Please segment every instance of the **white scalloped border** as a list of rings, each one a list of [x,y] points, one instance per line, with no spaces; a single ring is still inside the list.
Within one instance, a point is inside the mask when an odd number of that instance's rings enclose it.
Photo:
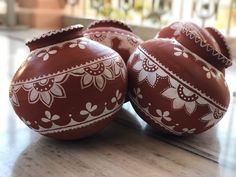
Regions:
[[[209,28],[216,32],[222,40],[223,41],[229,55],[229,59],[233,58],[232,57],[232,54],[231,49],[227,43],[227,40],[226,42],[225,38],[220,31],[213,27],[206,27]]]
[[[123,22],[115,20],[110,19],[107,19],[103,20],[98,20],[93,22],[89,25],[88,25],[87,29],[93,29],[98,27],[92,27],[95,26],[96,24],[103,23],[110,23],[108,22],[116,23],[128,28],[129,30],[129,32],[133,32],[132,28],[127,24]],[[126,29],[120,28],[117,29],[121,29],[125,30]],[[128,31],[127,29],[126,31]]]
[[[194,41],[197,45],[198,43],[200,47],[205,48],[205,49],[207,52],[211,52],[211,53],[213,57],[217,57],[217,61],[218,60],[224,64],[225,64],[226,67],[228,67],[232,65],[232,61],[226,57],[222,54],[215,50],[211,45],[206,43],[203,41],[198,37],[186,28],[183,28],[181,31],[182,35],[183,34],[191,40],[195,40]]]
[[[52,73],[45,75],[40,76],[38,77],[34,77],[29,79],[16,81],[17,82],[13,82],[12,81],[11,86],[15,86],[24,84],[33,82],[48,78],[53,77],[67,73],[77,69],[82,68],[85,66],[93,64],[97,64],[95,63],[103,61],[105,60],[114,58],[119,57],[121,57],[115,52],[105,56],[99,58],[93,59],[95,60],[90,60],[90,61],[83,64],[73,66],[69,68],[65,69],[64,69],[61,71],[57,71],[56,73]]]

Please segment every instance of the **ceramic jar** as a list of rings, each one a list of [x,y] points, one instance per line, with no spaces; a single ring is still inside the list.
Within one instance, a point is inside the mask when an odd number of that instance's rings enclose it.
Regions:
[[[132,104],[137,113],[149,124],[153,127],[162,132],[178,135],[187,135],[200,133],[207,130],[215,125],[224,115],[228,107],[230,98],[227,84],[224,77],[224,70],[232,64],[228,47],[222,35],[215,28],[201,28],[192,23],[184,23],[176,22],[167,27],[163,28],[159,33],[156,38],[142,43],[131,56],[127,65],[129,76],[129,96]]]
[[[81,24],[62,29],[60,30],[52,31],[30,41],[26,44],[30,49],[30,54],[14,75],[10,88],[10,100],[16,113],[23,122],[29,127],[40,134],[58,139],[76,139],[85,137],[93,134],[105,127],[112,121],[116,112],[120,109],[125,98],[127,83],[127,72],[125,64],[119,54],[113,50],[92,40],[83,37],[81,32],[82,28]]]
[[[99,20],[101,21],[96,21],[90,24],[87,29],[83,32],[84,37],[85,37],[98,42],[111,48],[118,52],[126,63],[132,53],[136,48],[142,41],[138,36],[134,34],[131,28],[127,25],[119,21],[111,20]]]

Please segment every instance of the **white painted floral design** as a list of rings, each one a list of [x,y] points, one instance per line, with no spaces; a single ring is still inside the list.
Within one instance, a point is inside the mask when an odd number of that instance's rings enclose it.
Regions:
[[[164,77],[168,75],[160,68],[159,68],[157,64],[155,63],[150,59],[146,57],[140,57],[140,54],[139,56],[139,60],[133,65],[133,69],[139,73],[138,76],[138,82],[142,82],[142,81],[146,80],[151,87],[154,87],[158,81],[160,77]]]
[[[173,35],[176,36],[181,34],[181,31],[183,27],[183,23],[179,22],[175,22],[177,23],[173,23],[170,27],[171,29],[175,30]]]
[[[72,41],[74,42],[70,44],[69,47],[72,48],[79,47],[81,49],[85,49],[87,44],[87,42],[86,41],[76,40],[77,41]]]
[[[43,58],[43,61],[47,61],[49,59],[50,55],[56,54],[57,52],[57,50],[55,49],[45,49],[41,51],[37,54],[37,57],[42,58]]]
[[[41,126],[34,131],[36,131],[42,134],[49,134],[64,131],[76,129],[80,129],[96,123],[105,119],[108,119],[118,111],[119,111],[122,106],[124,100],[120,103],[113,104],[113,107],[106,107],[106,101],[105,104],[94,105],[90,102],[85,103],[85,109],[80,111],[80,115],[87,118],[80,120],[75,120],[72,118],[72,114],[69,114],[70,122],[64,125],[59,124],[61,125],[56,124],[56,120],[60,120],[59,115],[53,115],[49,112],[45,111],[45,115],[43,121],[41,117],[41,121],[38,123],[41,123]],[[45,128],[43,123],[48,122],[52,124],[46,126]],[[101,112],[97,113],[96,111],[98,108],[99,105],[99,110],[104,110]]]
[[[151,119],[157,124],[169,131],[177,135],[181,135],[182,133],[183,132],[176,131],[175,128],[178,125],[167,125],[165,121],[162,120],[164,120],[168,121],[168,122],[172,120],[171,116],[169,111],[163,111],[159,109],[156,109],[156,114],[158,115],[153,115],[152,111],[151,113],[150,111],[150,107],[152,107],[152,104],[150,103],[147,104],[149,105],[144,107],[140,104],[139,100],[134,97],[130,94],[129,93],[129,97],[132,101],[132,103],[136,105],[139,110],[140,110]]]
[[[188,54],[182,49],[175,47],[174,48],[175,52],[174,53],[175,56],[183,56],[184,58],[188,58]]]
[[[54,98],[66,98],[66,94],[64,88],[60,85],[69,77],[64,74],[63,75],[60,75],[53,78],[49,78],[40,80],[38,82],[32,83],[32,82],[24,84],[23,87],[25,90],[29,91],[28,96],[28,100],[30,104],[34,104],[38,102],[39,100],[46,106],[50,108],[54,100]]]
[[[19,118],[28,126],[31,126],[31,122],[30,121],[26,121],[23,117]]]
[[[29,55],[26,60],[28,60],[28,61],[32,59],[36,52],[34,51],[32,51]]]
[[[126,67],[124,62],[122,62],[124,61],[119,59],[121,58],[117,57],[113,62],[113,70],[115,77],[119,77],[121,75],[124,80],[126,77]]]
[[[182,85],[180,84],[175,80],[171,78],[169,78],[171,85],[171,87],[165,90],[162,94],[164,96],[172,100],[172,105],[173,109],[180,109],[184,108],[188,114],[192,114],[196,109],[197,107],[197,103],[200,104],[206,104],[205,100],[198,96],[194,93]]]
[[[164,112],[159,109],[157,109],[156,112],[158,115],[157,117],[161,119],[165,119],[167,121],[171,121],[172,119],[173,118],[169,117],[170,115],[169,111],[164,111]]]
[[[126,50],[131,54],[134,50],[139,44],[141,42],[135,38],[131,36],[126,35],[121,33],[107,32],[97,32],[93,33],[85,33],[85,36],[93,40],[101,43],[102,44],[107,46],[111,48],[114,48],[114,45],[113,40],[116,39],[120,41],[119,46],[115,46],[119,49]]]
[[[112,97],[111,102],[113,103],[117,103],[121,98],[122,97],[122,93],[118,90],[117,89],[115,97]]]
[[[89,116],[92,112],[96,110],[98,106],[96,105],[92,105],[92,103],[91,102],[87,102],[85,108],[86,106],[86,110],[82,110],[80,111],[80,115],[85,115]]]
[[[112,80],[113,78],[113,73],[108,67],[107,68],[103,62],[99,62],[86,67],[77,69],[72,72],[72,75],[78,76],[78,75],[82,76],[81,81],[82,89],[86,88],[92,85],[94,85],[97,89],[101,91],[105,88],[106,84],[106,80]]]
[[[99,90],[102,91],[105,87],[108,80],[113,80],[120,76],[124,81],[127,77],[126,72],[126,68],[124,62],[118,63],[122,60],[118,54],[112,54],[112,55],[101,58],[89,63],[83,64],[85,65],[76,66],[66,70],[61,71],[63,72],[58,71],[57,73],[49,74],[46,76],[40,76],[37,78],[32,78],[25,81],[20,81],[12,83],[9,94],[11,103],[15,106],[20,106],[20,104],[17,95],[18,90],[21,88],[28,92],[28,100],[29,104],[34,104],[38,102],[38,101],[42,102],[45,106],[49,107],[53,104],[54,98],[66,98],[66,93],[62,85],[62,83],[66,82],[69,77],[72,76],[81,77],[81,88],[83,89],[93,85]]]
[[[60,119],[60,116],[56,114],[52,115],[50,111],[46,110],[45,113],[45,117],[42,118],[41,121],[47,123],[48,122],[52,122],[56,120]]]
[[[193,134],[196,130],[196,128],[188,129],[190,128],[184,128],[181,130],[185,133]]]
[[[107,32],[96,32],[94,33],[85,33],[84,36],[91,39],[92,40],[96,41],[104,45],[112,48],[113,45],[112,40],[113,38],[111,34]]]
[[[141,93],[141,89],[139,88],[135,89],[134,87],[133,91],[136,96],[136,98],[142,99],[143,97],[143,95]]]
[[[201,119],[203,122],[207,122],[206,126],[205,124],[206,128],[213,126],[218,122],[219,122],[225,113],[225,111],[220,110],[211,105],[207,106],[209,107],[209,113],[203,116]]]
[[[11,103],[12,104],[15,106],[20,106],[17,95],[17,93],[21,87],[21,85],[17,85],[15,86],[11,86],[9,95]]]
[[[107,33],[103,32],[104,33],[98,32],[94,32],[96,33],[86,33],[83,35],[89,38],[92,40],[99,42],[101,42],[105,40],[105,39],[109,39],[107,37]]]
[[[205,66],[202,67],[205,72],[206,70],[206,75],[207,79],[215,78],[216,76],[216,75],[213,70]]]

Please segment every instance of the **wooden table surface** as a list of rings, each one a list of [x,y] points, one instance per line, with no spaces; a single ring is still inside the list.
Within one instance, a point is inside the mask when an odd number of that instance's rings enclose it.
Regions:
[[[217,176],[226,177],[236,177],[236,112],[236,83],[236,64],[225,74],[231,91],[231,101],[229,109],[222,121],[214,128],[202,134],[189,137],[179,137],[163,135],[156,132],[137,116],[129,103],[125,104],[113,123],[97,135],[82,140],[72,141],[58,141],[44,137],[32,131],[21,122],[19,118],[15,115],[8,99],[8,90],[10,79],[23,60],[26,58],[28,51],[23,42],[40,31],[33,30],[11,32],[5,31],[0,31],[0,49],[1,53],[0,66],[0,81],[1,81],[0,94],[0,177],[35,177],[39,176],[48,177],[101,177],[105,176],[130,177],[169,177],[173,176],[188,177],[213,177]]]

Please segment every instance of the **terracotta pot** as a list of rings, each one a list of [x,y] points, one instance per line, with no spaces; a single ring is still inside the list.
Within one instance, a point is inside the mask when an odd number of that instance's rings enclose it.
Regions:
[[[227,84],[224,77],[224,70],[232,64],[228,47],[222,35],[215,28],[209,28],[203,29],[192,23],[175,23],[162,29],[156,38],[142,43],[131,56],[128,62],[127,66],[129,74],[129,96],[134,108],[140,116],[153,127],[160,131],[177,135],[185,135],[199,133],[205,131],[213,126],[222,118],[226,111],[229,104],[229,92]]]
[[[111,20],[99,20],[101,21],[96,21],[90,24],[86,30],[83,33],[84,36],[92,40],[96,41],[113,49],[119,53],[125,62],[126,63],[132,53],[141,42],[143,42],[138,36],[134,34],[131,28],[127,25],[119,21]]]
[[[92,40],[82,37],[81,28],[80,24],[59,30],[52,31],[32,40],[26,44],[30,49],[30,53],[28,57],[18,70],[14,76],[10,88],[10,100],[15,111],[22,121],[33,130],[43,135],[59,139],[76,139],[88,136],[93,134],[105,127],[113,119],[116,112],[120,109],[125,97],[127,82],[127,73],[125,64],[119,54],[113,50]]]

